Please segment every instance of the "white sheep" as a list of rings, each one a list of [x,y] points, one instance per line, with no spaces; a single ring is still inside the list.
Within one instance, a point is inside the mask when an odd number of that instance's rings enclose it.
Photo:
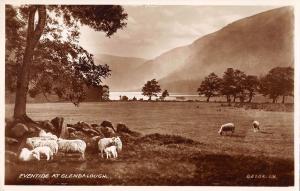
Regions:
[[[64,152],[76,152],[81,153],[82,160],[83,159],[85,158],[85,154],[86,144],[83,140],[78,139],[72,140],[68,140],[59,138],[57,142],[58,142],[58,147],[59,151]]]
[[[117,148],[117,150],[119,153],[122,149],[122,142],[119,136],[115,137],[112,138],[112,139]]]
[[[48,132],[47,134],[44,130],[41,130],[39,133],[39,137],[43,137],[56,140],[59,138],[57,136],[52,134],[53,133]]]
[[[22,148],[22,149],[19,155],[19,160],[22,161],[28,161],[35,160],[39,160],[39,156],[38,156],[39,154],[35,152],[30,151],[28,148]]]
[[[37,147],[31,151],[32,153],[37,154],[37,160],[40,160],[40,156],[41,154],[46,156],[46,160],[49,161],[47,160],[53,159],[53,151],[49,148],[51,147],[45,146],[39,146],[41,147]]]
[[[223,124],[220,128],[218,132],[221,136],[224,132],[232,131],[230,132],[234,133],[235,127],[236,126],[232,123],[226,123],[228,124]]]
[[[117,158],[118,157],[117,150],[117,146],[113,145],[109,147],[106,147],[104,150],[104,151],[106,155],[107,160],[109,158]]]
[[[260,124],[259,122],[255,120],[256,121],[253,121],[252,125],[253,123],[253,131],[256,132],[260,130],[260,126],[259,128]]]
[[[51,139],[44,137],[34,137],[30,138],[27,138],[26,143],[27,145],[33,149],[37,147],[46,146],[48,146],[52,151],[52,152],[56,154],[58,151],[58,145],[57,140]]]
[[[109,146],[114,144],[114,142],[113,138],[103,138],[99,140],[98,143],[98,148],[101,154],[102,159],[103,157],[103,155],[105,148]]]

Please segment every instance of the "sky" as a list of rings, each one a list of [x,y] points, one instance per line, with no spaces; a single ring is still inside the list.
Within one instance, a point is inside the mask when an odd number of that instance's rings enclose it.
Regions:
[[[169,50],[177,47],[190,44],[197,39],[207,34],[214,32],[235,21],[265,11],[276,8],[271,6],[184,6],[172,5],[158,6],[124,6],[125,11],[128,13],[127,25],[124,29],[120,30],[109,38],[102,32],[96,32],[84,25],[80,29],[81,34],[79,44],[94,55],[99,54],[106,54],[129,57],[136,57],[148,59],[152,59]]]

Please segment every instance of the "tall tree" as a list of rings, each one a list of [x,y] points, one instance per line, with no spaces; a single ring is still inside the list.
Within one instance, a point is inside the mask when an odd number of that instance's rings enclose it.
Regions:
[[[97,31],[104,31],[108,37],[115,33],[117,30],[126,26],[125,22],[127,15],[121,6],[113,5],[98,6],[92,5],[86,5],[82,6],[74,5],[60,5],[56,6],[50,5],[32,5],[19,7],[19,11],[13,11],[13,6],[6,5],[6,15],[10,16],[6,17],[6,21],[15,21],[11,18],[20,13],[19,18],[27,24],[26,38],[23,40],[24,44],[24,51],[20,50],[14,60],[19,61],[16,65],[17,71],[17,82],[14,115],[15,118],[26,119],[26,108],[27,94],[31,86],[34,93],[48,93],[53,91],[59,95],[64,95],[70,99],[75,99],[80,102],[84,95],[80,95],[82,91],[82,84],[88,84],[100,85],[101,78],[108,76],[110,71],[107,65],[94,65],[93,56],[78,45],[79,29],[79,24],[87,25]],[[6,29],[9,30],[14,26],[13,22],[6,22]],[[67,39],[62,39],[62,29],[69,33]],[[10,33],[6,33],[6,44],[13,44],[9,37]],[[65,28],[59,29],[60,24],[59,21],[62,17]],[[17,58],[19,54],[23,55],[21,61]],[[55,13],[50,15],[46,13],[49,12]],[[57,82],[52,84],[51,79]],[[10,55],[6,57],[11,57],[11,53]],[[34,67],[36,71],[32,70]]]
[[[231,97],[234,93],[235,89],[234,70],[233,68],[228,68],[224,73],[223,75],[221,87],[221,93],[226,96],[227,102],[231,102]]]
[[[166,90],[164,90],[160,98],[162,100],[163,100],[167,97],[169,96],[169,92]]]
[[[210,73],[201,83],[201,84],[197,91],[198,91],[199,95],[203,95],[204,94],[207,98],[207,100],[205,101],[209,102],[210,98],[219,95],[219,93],[221,86],[222,80],[214,73]]]
[[[247,77],[245,73],[239,70],[235,70],[234,73],[234,85],[233,98],[233,102],[235,102],[237,97],[240,99],[240,102],[244,102],[244,101],[246,97],[245,87],[245,83],[246,77]]]
[[[145,85],[143,86],[142,91],[142,95],[150,97],[149,98],[150,101],[152,97],[153,96],[157,97],[157,94],[161,92],[161,89],[156,80],[157,79],[152,79],[151,81],[147,81]]]
[[[294,69],[291,67],[275,67],[269,71],[267,75],[262,77],[260,81],[259,91],[265,96],[267,96],[271,99],[273,103],[276,103],[279,96],[282,96],[282,103],[286,102],[285,101],[285,97],[291,95],[293,95],[294,83]]]
[[[244,81],[244,86],[247,92],[248,96],[248,101],[250,104],[252,100],[255,95],[255,91],[256,92],[258,91],[259,81],[257,76],[252,75],[248,75]]]
[[[239,70],[235,70],[232,68],[228,68],[224,73],[223,75],[221,89],[221,93],[226,96],[227,100],[227,102],[231,102],[231,95],[234,103],[236,100],[236,98],[240,98],[240,101],[243,102],[245,98],[245,91],[244,82],[246,78],[246,74],[243,72]]]

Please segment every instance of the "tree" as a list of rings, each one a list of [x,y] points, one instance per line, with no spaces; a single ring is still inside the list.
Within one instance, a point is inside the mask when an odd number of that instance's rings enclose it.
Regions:
[[[101,85],[100,92],[100,100],[103,101],[108,101],[109,99],[109,86],[107,85],[103,85],[102,87]]]
[[[224,73],[223,75],[221,87],[221,93],[226,96],[227,102],[231,103],[231,94],[232,96],[235,90],[234,72],[234,69],[232,68],[228,68]]]
[[[11,71],[16,71],[14,77],[9,78],[8,83],[16,78],[17,82],[15,89],[12,83],[9,87],[16,90],[16,95],[14,113],[14,118],[24,119],[28,118],[26,112],[27,92],[31,89],[32,95],[41,93],[45,94],[55,92],[58,96],[63,96],[71,100],[82,101],[84,92],[82,93],[83,84],[100,86],[101,78],[109,77],[109,70],[108,65],[94,65],[93,56],[78,45],[79,29],[79,24],[87,25],[97,31],[104,31],[108,37],[115,33],[117,30],[126,26],[125,22],[127,15],[121,6],[113,5],[103,5],[99,6],[89,5],[80,6],[76,5],[29,5],[19,7],[17,12],[15,7],[8,5],[6,7],[6,32],[13,30],[15,26],[18,39],[13,42],[12,33],[6,33],[6,42],[8,49],[6,53],[6,62],[10,57],[14,57],[14,63],[7,68]],[[68,35],[65,41],[62,37],[62,29],[59,28],[60,24],[59,21],[63,17],[64,28]],[[18,19],[27,24],[27,30],[21,21],[18,25]],[[14,44],[19,44],[19,48],[15,48]],[[7,66],[13,62],[7,62]],[[51,12],[55,14],[46,14]]]
[[[276,103],[279,96],[282,96],[282,103],[286,102],[285,101],[285,97],[290,95],[292,96],[293,95],[294,83],[294,69],[291,67],[275,67],[269,71],[267,75],[262,77],[260,81],[259,91],[265,96],[267,96],[271,99],[273,103]]]
[[[145,85],[143,86],[142,91],[142,95],[150,97],[149,98],[150,101],[152,96],[158,97],[157,96],[157,94],[161,92],[161,89],[156,80],[157,79],[152,79],[151,81],[147,81]]]
[[[252,75],[248,75],[244,81],[244,86],[248,94],[249,100],[248,98],[248,103],[251,103],[252,99],[255,95],[255,92],[258,91],[259,81],[257,76]]]
[[[233,97],[233,101],[234,103],[237,97],[240,99],[240,102],[244,102],[245,98],[246,98],[245,87],[245,83],[246,77],[247,77],[245,73],[239,70],[235,70],[234,73],[234,86]]]
[[[205,101],[209,102],[210,98],[219,95],[220,87],[221,89],[221,84],[222,80],[214,73],[211,73],[202,81],[200,86],[197,91],[198,91],[199,95],[203,95],[204,94],[207,98],[207,100]]]
[[[162,100],[164,100],[167,96],[168,98],[169,94],[167,90],[164,90],[160,98]]]
[[[122,98],[119,100],[124,101],[128,101],[130,99],[125,95],[120,97]]]
[[[245,91],[244,82],[246,79],[246,74],[243,72],[239,70],[234,70],[233,68],[229,68],[224,72],[221,85],[221,93],[226,96],[227,100],[227,102],[231,102],[231,95],[234,103],[236,100],[236,98],[240,98],[240,101],[243,102],[245,98]]]

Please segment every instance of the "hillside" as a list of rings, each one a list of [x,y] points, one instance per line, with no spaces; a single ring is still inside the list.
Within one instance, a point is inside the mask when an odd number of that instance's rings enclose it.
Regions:
[[[293,66],[293,9],[289,7],[284,7],[265,12],[246,18],[240,20],[230,24],[216,32],[205,36],[197,40],[189,45],[189,49],[193,50],[187,57],[184,64],[174,72],[164,77],[160,78],[160,82],[163,87],[176,92],[192,92],[196,90],[203,78],[211,72],[215,72],[219,75],[222,75],[226,68],[231,67],[239,69],[249,74],[261,75],[266,73],[272,68],[278,66]]]
[[[125,89],[130,89],[133,83],[130,77],[132,73],[133,72],[144,63],[148,61],[146,59],[130,57],[124,57],[116,56],[105,54],[96,54],[95,56],[94,54],[95,63],[98,64],[107,64],[112,71],[111,72],[111,76],[107,79],[104,80],[104,84],[106,84],[110,86],[110,91],[117,91]]]
[[[214,72],[221,76],[227,67],[232,67],[244,71],[248,74],[260,75],[265,74],[272,68],[278,66],[293,66],[293,9],[289,6],[268,11],[236,21],[226,26],[220,30],[202,37],[198,39],[191,44],[186,46],[178,47],[166,52],[151,60],[142,63],[143,59],[123,59],[121,56],[118,60],[110,59],[103,59],[111,66],[112,72],[112,76],[106,81],[112,90],[122,91],[139,90],[147,80],[154,78],[158,79],[163,89],[167,89],[171,92],[195,92],[204,77],[210,73]]]

